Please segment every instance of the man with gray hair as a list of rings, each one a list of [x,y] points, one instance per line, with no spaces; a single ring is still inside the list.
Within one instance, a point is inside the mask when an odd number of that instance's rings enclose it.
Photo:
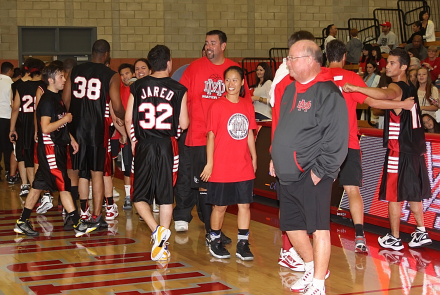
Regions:
[[[421,63],[419,59],[415,57],[411,57],[410,60],[410,65],[408,71],[414,69],[418,70],[419,69],[421,68]]]
[[[333,82],[333,77],[328,69],[321,68],[323,56],[319,47],[313,41],[304,40],[294,43],[290,48],[287,63],[290,75],[296,80],[286,87],[281,103],[278,122],[275,128],[271,152],[273,166],[270,170],[271,175],[278,176],[280,183],[279,191],[280,209],[280,230],[286,231],[293,246],[304,260],[306,273],[290,287],[293,292],[303,292],[307,295],[325,294],[324,280],[327,275],[331,249],[330,232],[330,211],[331,187],[347,154],[348,146],[348,116],[347,107],[343,97],[337,86]],[[314,243],[312,248],[308,234],[313,234]]]

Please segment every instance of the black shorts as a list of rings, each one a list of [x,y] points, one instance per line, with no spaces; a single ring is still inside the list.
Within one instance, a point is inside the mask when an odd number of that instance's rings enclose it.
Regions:
[[[38,146],[37,153],[39,164],[32,187],[38,190],[49,190],[50,192],[63,191],[71,191],[71,182],[67,172],[67,147],[54,146],[39,144]]]
[[[133,202],[145,202],[152,205],[154,196],[158,205],[169,204],[174,204],[174,198],[173,187],[177,178],[178,162],[178,151],[177,140],[173,137],[167,138],[150,139],[144,142],[138,142],[135,148],[133,186]]]
[[[195,189],[202,188],[207,189],[207,183],[201,180],[200,175],[203,171],[207,163],[207,159],[206,146],[190,146],[189,148],[191,168],[191,188]]]
[[[79,170],[81,175],[90,171],[98,171],[103,172],[104,170],[105,157],[107,154],[107,147],[101,147],[86,145],[79,145],[79,149],[77,153],[72,156],[72,166],[73,170]]]
[[[16,131],[18,136],[16,143],[15,149],[15,153],[17,162],[25,162],[25,167],[28,168],[33,168],[34,166],[34,147],[35,143],[33,138],[32,137],[31,144],[29,147],[25,147],[24,141],[24,137],[25,135],[22,129],[18,127]]]
[[[131,143],[129,142],[123,146],[122,151],[122,159],[124,172],[124,176],[129,177],[131,176],[131,172],[133,156],[132,154]]]
[[[237,182],[227,183],[208,182],[207,187],[208,191],[207,194],[206,203],[215,205],[220,206],[225,206],[239,204],[249,204],[253,202],[253,193],[254,179],[250,180]]]
[[[362,157],[360,149],[352,149],[348,148],[348,153],[346,158],[341,166],[339,174],[339,184],[341,187],[346,185],[347,186],[355,186],[362,187]]]
[[[112,159],[114,159],[118,156],[120,149],[120,144],[119,139],[111,139],[111,155]]]
[[[315,186],[311,178],[310,171],[308,174],[300,180],[287,185],[279,184],[280,204],[280,230],[285,231],[306,230],[308,234],[312,234],[315,230],[330,230],[330,214],[331,192],[333,179],[326,176]]]

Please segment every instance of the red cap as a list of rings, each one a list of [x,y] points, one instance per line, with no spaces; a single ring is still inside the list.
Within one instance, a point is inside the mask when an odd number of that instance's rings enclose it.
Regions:
[[[392,28],[391,27],[391,23],[387,21],[381,24],[380,25],[380,26],[384,26]]]

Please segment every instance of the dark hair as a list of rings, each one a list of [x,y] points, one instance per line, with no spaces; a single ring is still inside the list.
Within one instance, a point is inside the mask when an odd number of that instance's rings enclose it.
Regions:
[[[70,72],[73,67],[77,65],[77,63],[76,59],[72,58],[68,58],[64,60],[63,66],[63,70],[66,72]]]
[[[366,64],[364,74],[364,76],[362,77],[366,78],[369,74],[367,72],[366,68],[368,64],[371,64],[375,70],[374,71],[374,72],[376,75],[380,75],[380,70],[379,72],[378,65],[373,61],[368,61]]]
[[[244,72],[242,68],[238,66],[232,66],[228,68],[224,71],[223,77],[225,81],[226,74],[231,71],[237,71],[243,81],[244,79]],[[245,95],[245,90],[244,85],[242,85],[240,91],[239,96],[242,97],[246,96]]]
[[[328,61],[331,62],[338,62],[342,61],[344,55],[347,51],[345,44],[341,41],[337,39],[334,39],[327,43],[326,48],[326,52]]]
[[[298,41],[302,40],[306,40],[315,41],[315,38],[313,34],[308,31],[302,30],[295,32],[289,37],[288,42],[288,46],[289,48],[295,43]]]
[[[257,66],[255,70],[255,79],[256,83],[252,86],[251,86],[252,88],[257,87],[258,87],[259,84],[263,85],[266,81],[270,80],[271,82],[273,79],[273,72],[270,66],[265,62],[260,62]],[[257,75],[257,70],[258,66],[260,66],[264,69],[264,73],[263,80],[260,84],[260,80]]]
[[[411,52],[414,58],[415,57],[417,58],[420,59],[420,55],[418,49],[414,48],[410,48],[408,51],[408,53]]]
[[[30,73],[30,75],[32,78],[37,75],[41,75],[41,72],[45,66],[45,64],[42,60],[38,59],[32,59],[27,66]]]
[[[329,36],[331,27],[335,25],[333,24],[331,24],[327,26],[326,29],[326,36]]]
[[[370,44],[365,44],[363,50],[367,50],[368,52],[368,56],[362,55],[361,62],[363,63],[370,60],[374,60],[374,57],[372,55],[373,46]]]
[[[170,50],[167,46],[163,45],[157,45],[151,49],[148,54],[147,58],[150,63],[152,70],[156,72],[157,71],[163,71],[167,69],[167,62],[171,60],[171,57]]]
[[[144,62],[147,66],[149,70],[151,70],[151,66],[148,60],[144,58],[140,58],[136,60],[133,65],[135,67],[138,62]]]
[[[420,70],[425,70],[427,73],[427,81],[425,91],[426,89],[425,98],[430,98],[432,93],[432,87],[435,87],[432,82],[432,80],[431,75],[429,70],[423,67],[422,67],[417,70],[417,77]],[[420,85],[420,84],[417,78],[415,87],[417,88],[415,89],[419,89]]]
[[[398,57],[400,66],[406,65],[408,68],[410,63],[410,59],[409,55],[404,49],[400,48],[396,48],[392,50],[389,53],[390,56],[396,56]]]
[[[54,60],[56,61],[53,61],[50,63],[58,65],[62,67],[63,67],[63,62],[59,60]]]
[[[3,62],[1,65],[1,74],[5,74],[10,70],[14,69],[14,67],[12,63],[8,62]]]
[[[424,10],[422,10],[419,14],[419,20],[422,21],[423,21],[423,15],[426,13],[428,13],[429,17],[430,16],[428,11]]]
[[[387,76],[386,73],[382,73],[384,74],[381,74],[381,77],[377,86],[377,88],[389,87],[388,86],[391,82],[392,84],[392,78]]]
[[[14,68],[14,71],[12,79],[16,78],[21,75],[21,69],[19,68]]]
[[[110,46],[109,42],[103,39],[98,39],[100,40],[95,41],[92,47],[92,54],[102,55],[108,52],[110,52]]]
[[[47,85],[51,84],[49,82],[49,78],[53,79],[55,82],[55,78],[57,74],[58,73],[62,73],[63,71],[63,67],[57,63],[54,63],[52,62],[42,70],[42,79]]]
[[[358,33],[358,30],[356,28],[352,28],[350,31],[350,35],[354,37],[357,37]]]
[[[212,30],[208,32],[207,31],[206,36],[217,35],[219,37],[220,43],[221,44],[226,43],[227,41],[227,37],[225,33],[223,31],[219,30]]]
[[[378,45],[374,46],[373,47],[372,52],[373,50],[376,51],[376,57],[374,58],[376,62],[379,62],[382,58],[382,56],[380,46],[376,46]]]
[[[34,58],[30,57],[28,57],[24,62],[20,69],[21,69],[22,73],[22,77],[23,77],[28,73],[30,73],[29,68],[29,64],[33,62]]]
[[[121,64],[118,68],[118,72],[120,75],[121,70],[126,69],[124,68],[129,68],[129,69],[132,74],[136,72],[135,71],[134,65],[126,63]]]
[[[415,21],[414,24],[416,27],[422,27],[422,25],[421,21]]]
[[[423,119],[425,116],[430,118],[433,122],[434,128],[434,133],[440,133],[440,125],[431,115],[427,114],[423,114],[422,117],[422,121],[423,127],[425,131],[425,132],[429,132],[428,129],[425,128],[423,123]]]

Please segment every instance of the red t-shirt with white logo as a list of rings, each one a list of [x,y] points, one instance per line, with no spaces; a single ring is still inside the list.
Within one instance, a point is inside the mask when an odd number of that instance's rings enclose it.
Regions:
[[[206,123],[208,111],[213,102],[222,96],[225,91],[224,77],[223,76],[225,70],[231,66],[240,66],[231,60],[226,59],[222,65],[214,65],[207,57],[203,57],[190,64],[184,72],[180,81],[178,81],[188,89],[187,98],[188,110],[190,123],[185,144],[188,146],[202,146],[206,145]],[[247,85],[245,81],[246,98],[251,102],[251,99]]]
[[[242,97],[238,103],[232,103],[226,97],[222,97],[213,103],[208,112],[206,135],[210,130],[215,134],[214,146],[214,151],[213,170],[209,182],[229,183],[250,180],[255,178],[250,151],[248,145],[248,134],[249,130],[256,129],[255,113],[253,103]]]
[[[339,68],[330,68],[331,73],[334,77],[333,81],[339,88],[346,102],[348,111],[349,121],[349,143],[348,148],[353,149],[360,149],[359,140],[357,134],[358,130],[357,121],[357,116],[356,111],[357,103],[363,104],[367,96],[358,92],[348,93],[342,91],[342,87],[347,83],[358,86],[365,87],[367,86],[360,76],[353,72]]]

